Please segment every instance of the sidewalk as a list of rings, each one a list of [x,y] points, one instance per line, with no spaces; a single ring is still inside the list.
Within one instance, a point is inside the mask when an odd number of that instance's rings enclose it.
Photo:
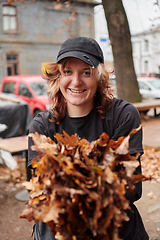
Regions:
[[[141,199],[136,202],[135,203],[138,209],[143,220],[144,225],[149,236],[149,240],[160,240],[160,200],[159,202],[160,196],[160,182],[158,181],[147,181],[142,183],[142,195]],[[155,117],[151,116],[146,120],[142,119],[143,137],[143,146],[156,148],[160,148],[160,116]]]
[[[152,117],[147,120],[142,120],[143,134],[143,145],[146,146],[153,147],[157,148],[160,147],[160,116],[156,117]]]

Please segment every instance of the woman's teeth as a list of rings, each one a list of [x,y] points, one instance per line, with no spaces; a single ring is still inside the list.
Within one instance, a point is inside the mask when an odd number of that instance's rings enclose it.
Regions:
[[[82,90],[75,90],[71,89],[70,88],[71,92],[78,93],[82,93],[84,91]]]

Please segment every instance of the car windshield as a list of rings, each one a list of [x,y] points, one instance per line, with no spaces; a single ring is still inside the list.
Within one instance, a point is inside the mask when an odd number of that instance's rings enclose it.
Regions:
[[[47,82],[41,81],[39,82],[34,82],[30,83],[30,85],[34,91],[36,95],[47,95]]]
[[[159,89],[160,89],[160,80],[149,81],[148,79],[148,81],[154,88]]]

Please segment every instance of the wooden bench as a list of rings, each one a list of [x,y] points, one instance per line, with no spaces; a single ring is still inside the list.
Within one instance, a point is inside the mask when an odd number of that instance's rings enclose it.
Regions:
[[[12,154],[20,154],[24,152],[26,160],[26,165],[27,181],[28,181],[32,178],[32,174],[31,169],[30,169],[27,167],[28,163],[28,136],[26,135],[27,136],[11,137],[13,138],[0,139],[0,149],[10,152]]]
[[[151,109],[153,108],[154,110],[154,116],[157,116],[157,108],[160,107],[160,100],[151,100],[147,101],[146,99],[146,101],[134,103],[133,104],[138,110],[140,112],[146,112]]]
[[[10,152],[12,154],[16,154],[28,151],[28,136],[18,136],[20,137],[15,137],[3,139],[0,139],[0,149]]]

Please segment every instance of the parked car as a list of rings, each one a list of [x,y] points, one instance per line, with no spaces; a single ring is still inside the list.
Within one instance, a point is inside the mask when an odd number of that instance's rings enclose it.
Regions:
[[[16,75],[14,76],[7,76],[3,78],[0,87],[0,92],[6,93],[10,93],[15,95],[19,98],[27,102],[31,112],[34,116],[40,111],[45,110],[49,108],[49,99],[47,95],[47,91],[46,86],[47,88],[47,82],[40,76],[42,75]]]
[[[145,77],[141,77],[137,78],[137,79],[139,87],[140,94],[141,94],[143,98],[154,99],[160,99],[160,80],[159,78]]]

